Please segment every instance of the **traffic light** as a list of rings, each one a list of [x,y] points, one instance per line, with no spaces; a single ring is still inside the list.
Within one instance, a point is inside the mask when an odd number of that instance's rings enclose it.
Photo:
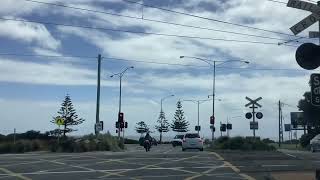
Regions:
[[[215,122],[215,120],[214,116],[211,116],[210,119],[210,124],[214,124]]]
[[[124,122],[124,113],[120,112],[119,111],[118,118],[118,122]]]
[[[230,130],[232,130],[232,124],[228,123],[227,125],[227,129]]]
[[[125,127],[125,123],[124,122],[120,122],[120,128],[124,128]]]
[[[225,132],[226,130],[226,126],[227,128],[226,124],[221,124],[220,129],[221,132]]]
[[[128,122],[125,122],[125,128],[128,128]]]
[[[100,123],[103,131],[104,128],[104,124],[103,121],[100,121]]]
[[[116,128],[120,128],[120,123],[118,122],[116,122]]]

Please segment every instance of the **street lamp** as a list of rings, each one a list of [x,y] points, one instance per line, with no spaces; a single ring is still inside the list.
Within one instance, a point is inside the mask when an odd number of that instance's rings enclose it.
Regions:
[[[210,100],[211,99],[207,99],[205,100],[181,100],[184,101],[189,101],[195,103],[197,103],[198,111],[198,118],[197,125],[199,128],[199,118],[200,120],[199,114],[200,108],[200,104]],[[200,129],[197,130],[198,134],[199,134]]]
[[[162,104],[163,106],[163,101],[168,98],[175,96],[172,94],[173,95],[166,96],[162,98],[161,99],[161,109],[160,114],[163,113],[163,108]],[[160,131],[160,143],[162,143],[162,135],[163,123],[161,118],[160,126],[161,130]]]
[[[215,61],[209,61],[211,60],[196,57],[190,56],[180,56],[180,59],[185,58],[196,59],[204,62],[208,64],[209,64],[210,67],[213,68],[213,77],[212,82],[213,80],[212,87],[212,97],[213,95],[212,102],[212,116],[214,116],[215,110],[215,81],[216,67],[216,63],[221,63],[217,65],[220,65],[229,62],[242,62],[248,64],[249,64],[249,61],[237,60],[218,61],[214,60]],[[214,132],[211,133],[213,133],[212,137],[212,141],[214,138]]]
[[[124,74],[125,74],[128,69],[132,69],[135,67],[131,66],[129,67],[128,67],[119,73],[114,74],[109,77],[113,78],[114,76],[118,76],[120,80],[120,86],[119,101],[119,115],[121,112],[121,105],[122,89],[122,78]],[[120,138],[120,126],[118,129],[118,138]],[[124,137],[124,133],[123,131],[123,135]]]

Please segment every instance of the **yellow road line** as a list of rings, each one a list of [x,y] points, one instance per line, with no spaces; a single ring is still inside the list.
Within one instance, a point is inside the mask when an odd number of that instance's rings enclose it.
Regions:
[[[230,167],[234,172],[239,173],[240,171],[240,169],[236,167],[229,162],[228,161],[224,161],[225,168],[226,167]]]
[[[9,170],[4,168],[0,168],[0,170],[9,175],[13,177],[16,177],[23,180],[32,180],[32,179],[21,175],[17,173],[15,173]]]
[[[224,160],[224,158],[222,156],[215,152],[211,152],[211,154],[213,154],[219,159],[217,160],[222,160],[224,162],[224,166],[226,167],[230,167],[233,171],[237,173],[242,177],[248,180],[256,180],[256,179],[246,174],[242,173],[240,173],[240,169],[233,165],[229,162]]]
[[[256,179],[246,174],[240,173],[239,175],[248,180],[256,180]]]
[[[213,152],[209,153],[215,155],[218,159],[219,160],[223,161],[224,159],[222,156],[215,152]]]

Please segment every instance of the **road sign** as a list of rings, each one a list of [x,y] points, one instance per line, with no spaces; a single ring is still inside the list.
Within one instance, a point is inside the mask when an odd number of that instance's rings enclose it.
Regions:
[[[319,38],[320,36],[320,32],[310,31],[309,34],[309,38]]]
[[[306,125],[306,121],[305,123],[303,112],[290,112],[291,120],[291,124],[295,127],[299,126],[303,126]]]
[[[320,106],[320,74],[314,74],[316,73],[312,74],[311,75],[311,104],[315,106]]]
[[[244,106],[247,107],[254,104],[255,105],[256,105],[261,108],[262,106],[260,104],[256,103],[263,98],[261,97],[258,98],[254,100],[250,99],[252,98],[246,97],[247,100],[250,101],[249,103]]]
[[[248,119],[251,119],[252,118],[252,114],[253,113],[250,112],[246,113],[245,117]]]
[[[285,124],[285,131],[291,131],[291,124]]]
[[[255,122],[251,121],[250,124],[250,129],[252,129],[257,130],[258,128],[258,122]]]
[[[232,130],[232,124],[228,123],[226,128],[229,130]]]
[[[287,7],[291,7],[294,8],[308,11],[312,12],[312,14],[308,16],[295,25],[290,28],[290,29],[294,34],[295,35],[299,34],[301,32],[315,23],[320,20],[320,7],[319,7],[315,4],[298,0],[289,0],[287,4]]]
[[[257,119],[262,119],[263,118],[263,114],[261,112],[257,112],[256,115]]]
[[[201,126],[195,126],[195,131],[200,131],[201,130]]]
[[[60,125],[64,125],[64,119],[63,119],[59,117],[58,119],[57,117],[55,123],[60,126]]]
[[[215,128],[214,125],[211,125],[210,128],[213,132],[215,132]]]

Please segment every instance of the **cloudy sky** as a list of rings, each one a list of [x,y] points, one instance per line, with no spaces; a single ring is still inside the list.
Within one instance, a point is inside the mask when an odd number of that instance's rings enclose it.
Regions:
[[[289,112],[297,111],[296,104],[305,91],[309,90],[308,82],[311,72],[302,70],[295,62],[295,49],[304,42],[317,42],[316,40],[301,38],[298,42],[292,41],[298,37],[291,36],[290,27],[311,13],[286,7],[285,0],[279,0],[285,4],[262,0],[144,0],[145,8],[141,6],[142,0],[137,4],[119,0],[69,0],[62,3],[55,0],[1,0],[0,13],[0,104],[1,124],[0,133],[5,134],[11,133],[15,127],[19,133],[32,129],[45,131],[53,129],[57,126],[49,122],[56,113],[65,95],[70,94],[79,115],[86,119],[85,123],[77,127],[78,131],[74,135],[92,133],[95,120],[95,113],[97,66],[97,56],[102,53],[102,78],[100,119],[105,122],[105,130],[115,134],[115,124],[118,110],[119,78],[110,78],[111,74],[119,72],[129,66],[135,66],[123,76],[123,94],[122,109],[129,124],[128,135],[136,135],[134,128],[137,121],[144,121],[153,128],[160,112],[160,99],[171,94],[176,95],[164,101],[163,107],[167,118],[171,123],[178,99],[206,99],[212,92],[212,69],[204,62],[193,59],[179,59],[180,55],[197,57],[215,61],[238,60],[250,61],[249,65],[237,62],[218,64],[216,79],[216,97],[222,100],[216,102],[216,122],[226,122],[228,117],[233,125],[232,135],[250,136],[249,121],[243,117],[249,109],[244,107],[246,96],[253,98],[264,97],[259,103],[263,106],[259,111],[263,112],[264,118],[259,121],[258,136],[277,138],[278,111],[277,102],[281,100],[290,106],[283,106],[285,122],[289,122]],[[213,103],[209,101],[200,105],[200,120],[203,136],[210,137],[209,119]],[[182,102],[186,118],[191,124],[189,129],[193,132],[197,119],[197,105],[191,102]],[[308,31],[318,29],[315,25],[298,35],[307,37]],[[180,14],[149,7],[148,5],[185,13]],[[289,46],[276,44],[287,41]],[[170,132],[165,136],[172,136],[176,133]]]

